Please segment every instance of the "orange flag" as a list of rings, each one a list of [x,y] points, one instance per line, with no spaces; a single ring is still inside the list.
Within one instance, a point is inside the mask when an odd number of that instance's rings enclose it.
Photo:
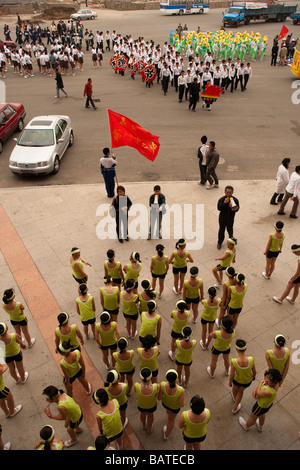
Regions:
[[[149,160],[154,161],[158,153],[160,145],[159,142],[159,137],[153,135],[147,130],[143,128],[138,124],[127,117],[121,114],[108,110],[109,121],[110,127],[112,148],[115,148],[123,146],[129,146],[135,148],[141,154]]]
[[[283,26],[278,38],[279,40],[283,38],[288,32],[289,31],[287,27],[285,26]]]

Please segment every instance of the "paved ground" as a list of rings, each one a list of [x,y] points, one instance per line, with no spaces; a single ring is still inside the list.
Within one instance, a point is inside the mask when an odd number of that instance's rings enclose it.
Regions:
[[[75,135],[75,145],[65,154],[59,175],[40,178],[21,178],[11,174],[8,168],[8,159],[14,145],[13,137],[7,142],[0,158],[0,187],[11,187],[60,184],[86,184],[97,183],[99,179],[98,164],[102,148],[111,145],[107,114],[107,108],[126,115],[159,137],[161,145],[158,158],[152,163],[143,158],[133,149],[124,147],[115,151],[119,158],[118,173],[119,181],[192,180],[196,178],[194,174],[194,162],[201,135],[206,134],[210,140],[214,139],[223,161],[222,174],[224,179],[273,179],[278,162],[285,156],[290,156],[295,161],[300,132],[299,107],[291,102],[293,78],[289,67],[270,67],[270,54],[273,38],[282,29],[282,23],[270,23],[260,22],[246,27],[242,26],[232,32],[258,32],[269,37],[267,53],[263,61],[252,62],[253,76],[246,93],[224,94],[214,105],[210,114],[199,106],[196,113],[189,112],[187,102],[179,104],[174,89],[170,89],[168,95],[164,97],[159,84],[148,90],[138,76],[134,82],[126,72],[124,77],[114,74],[109,64],[110,53],[104,54],[103,69],[92,69],[91,52],[85,54],[84,72],[77,72],[75,77],[64,77],[65,87],[69,94],[68,99],[55,100],[55,83],[52,77],[39,76],[35,65],[35,77],[25,80],[8,71],[5,81],[7,88],[7,99],[24,103],[27,113],[27,122],[33,117],[42,113],[67,114],[71,117]],[[170,32],[178,26],[179,17],[163,17],[159,11],[143,11],[121,12],[99,9],[99,19],[85,23],[89,29],[103,31],[115,29],[120,34],[130,34],[135,38],[143,35],[146,40],[161,44],[169,40]],[[222,9],[211,9],[208,14],[187,16],[183,18],[190,30],[197,30],[198,25],[203,30],[215,31],[221,27]],[[88,76],[93,79],[94,95],[101,98],[98,111],[84,109],[83,88]],[[300,36],[300,27],[287,20],[285,25],[294,32],[294,36]],[[10,24],[12,31],[16,17],[0,19],[1,35],[4,22]]]
[[[12,420],[1,419],[5,441],[10,440],[14,449],[31,449],[37,440],[40,427],[48,422],[43,413],[44,401],[40,391],[49,384],[62,385],[61,376],[57,364],[58,359],[53,350],[57,314],[61,311],[69,312],[72,322],[80,323],[74,308],[77,289],[72,279],[69,264],[69,251],[72,246],[80,246],[84,257],[91,262],[89,288],[96,299],[97,312],[100,313],[99,289],[102,284],[104,255],[109,247],[116,249],[118,258],[124,264],[132,250],[140,252],[143,265],[140,279],[149,278],[150,259],[155,250],[156,241],[137,240],[121,245],[116,241],[98,239],[96,232],[100,219],[96,212],[99,205],[108,203],[103,185],[76,185],[68,186],[37,187],[1,190],[1,225],[0,229],[1,251],[1,288],[15,287],[18,299],[24,301],[30,324],[30,329],[38,341],[33,349],[24,352],[24,361],[30,378],[24,386],[14,384],[10,376],[6,373],[5,381],[12,391],[17,403],[21,402],[25,409]],[[299,223],[285,217],[286,240],[283,252],[278,260],[273,280],[267,281],[260,275],[265,263],[263,253],[269,233],[278,217],[274,208],[268,204],[274,182],[236,180],[235,193],[240,200],[241,210],[236,216],[235,235],[238,239],[236,270],[244,273],[249,287],[244,306],[237,328],[237,335],[248,342],[248,352],[254,356],[257,368],[257,382],[262,378],[265,367],[264,351],[272,346],[274,336],[279,332],[287,337],[293,360],[286,380],[280,390],[275,404],[267,419],[264,432],[260,435],[255,428],[246,433],[238,423],[238,417],[231,414],[232,400],[221,360],[218,365],[215,380],[210,379],[206,372],[211,352],[202,350],[199,345],[195,351],[190,384],[186,390],[186,409],[191,397],[197,393],[204,397],[212,415],[203,449],[209,450],[243,450],[247,449],[290,450],[299,448],[298,433],[300,426],[299,408],[296,404],[300,385],[297,346],[300,314],[299,301],[293,306],[286,302],[279,306],[272,299],[272,295],[279,295],[295,269],[296,259],[289,249],[292,243],[299,242]],[[168,204],[204,203],[205,236],[203,249],[192,252],[204,283],[205,293],[213,281],[212,268],[219,253],[216,248],[217,218],[216,201],[223,194],[224,179],[219,190],[207,191],[195,182],[161,182]],[[183,445],[181,434],[177,426],[167,442],[163,442],[161,432],[165,419],[165,413],[160,404],[155,415],[155,427],[151,437],[142,432],[134,395],[129,398],[128,416],[130,425],[125,432],[127,449],[181,450]],[[167,276],[165,293],[158,303],[158,309],[163,318],[161,353],[159,360],[159,381],[163,380],[165,371],[174,365],[168,357],[171,323],[169,315],[179,297],[172,292],[172,273]],[[86,449],[97,433],[95,418],[97,408],[79,387],[75,386],[75,396],[84,408],[86,420],[77,450]],[[102,363],[100,351],[90,339],[84,346],[88,377],[94,389],[100,387],[106,371]],[[134,203],[146,204],[152,188],[150,183],[127,183],[126,188]],[[251,395],[254,385],[246,392],[239,415],[247,417],[254,402]],[[61,423],[54,422],[57,436],[66,439],[66,433]],[[166,254],[172,252],[175,243],[172,235],[170,240],[164,240]],[[193,329],[193,337],[199,340],[201,327],[199,322]],[[124,320],[120,314],[121,333],[126,334]],[[129,342],[133,348],[138,347],[138,339]],[[2,311],[0,319],[5,321],[6,317]],[[137,372],[134,380],[139,380]]]

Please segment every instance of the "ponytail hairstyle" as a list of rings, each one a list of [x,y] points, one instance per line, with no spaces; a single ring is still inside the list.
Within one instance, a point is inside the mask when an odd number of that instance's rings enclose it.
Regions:
[[[141,284],[142,287],[145,291],[148,297],[152,298],[151,299],[155,298],[155,294],[153,289],[151,288],[151,284],[149,280],[143,280]]]
[[[205,407],[205,403],[203,398],[198,395],[196,395],[192,397],[190,401],[190,405],[192,412],[196,414],[197,415],[199,415],[204,411]]]
[[[107,252],[107,257],[109,261],[112,261],[114,259],[115,255],[115,251],[111,249],[110,248]]]
[[[182,313],[187,309],[187,306],[185,302],[186,301],[180,300],[176,303],[176,307],[179,312]]]
[[[117,344],[119,348],[121,354],[125,351],[128,346],[128,342],[126,338],[122,337],[118,340]]]
[[[217,293],[217,288],[213,286],[211,286],[210,288],[209,286],[208,293],[209,297],[214,298],[216,297]]]
[[[240,351],[245,351],[247,347],[247,345],[246,341],[242,339],[238,339],[237,341],[236,339],[236,349]]]
[[[0,336],[4,335],[6,332],[8,328],[6,324],[3,322],[1,322],[0,325]]]
[[[106,324],[110,323],[110,314],[108,312],[104,311],[100,314],[100,320],[101,324]]]
[[[281,382],[282,380],[282,376],[278,370],[276,369],[268,369],[270,370],[266,371],[265,376],[269,376],[270,379],[273,384],[276,384]]]
[[[226,315],[221,320],[221,324],[224,330],[228,333],[233,333],[233,327],[232,329],[233,322],[232,318],[230,316]]]
[[[277,346],[281,348],[284,347],[285,343],[286,343],[286,339],[283,335],[279,334],[275,336],[274,341]]]
[[[40,437],[41,439],[44,443],[44,450],[46,451],[50,451],[51,449],[51,442],[53,441],[55,434],[54,428],[50,425],[45,425],[40,431]]]
[[[281,221],[277,221],[275,225],[275,229],[280,232],[281,232],[284,226],[284,223]]]
[[[105,389],[101,388],[94,392],[93,396],[93,400],[94,400],[96,404],[100,404],[100,405],[104,406],[108,403],[109,399],[108,393],[107,393]]]
[[[151,314],[155,311],[156,307],[156,302],[154,300],[150,300],[147,304],[147,306],[149,314]]]
[[[2,299],[5,304],[7,304],[12,300],[13,300],[15,296],[15,292],[13,288],[12,288],[5,290]]]
[[[150,368],[144,367],[140,372],[140,377],[144,383],[146,383],[150,381],[152,377],[152,372]]]
[[[165,247],[161,244],[159,244],[156,246],[156,250],[159,256],[162,257],[163,257],[164,253],[163,254],[164,248]]]
[[[68,323],[69,317],[69,315],[65,312],[61,312],[57,317],[57,319],[59,323],[59,328],[64,325]]]
[[[236,277],[236,282],[240,285],[244,285],[245,283],[245,276],[243,274],[239,273],[237,275],[236,273],[235,279]]]
[[[199,269],[195,266],[194,266],[190,268],[190,276],[195,278],[195,276],[196,278],[199,272]]]
[[[192,330],[189,326],[185,326],[182,330],[181,332],[184,340],[187,342],[189,341],[190,337],[192,334]]]
[[[235,270],[232,266],[228,266],[225,271],[227,276],[231,278],[234,278],[236,274],[235,271]]]
[[[106,284],[110,284],[112,281],[112,279],[110,275],[105,275],[104,278],[104,283]]]
[[[151,335],[149,334],[142,338],[141,337],[141,342],[143,346],[146,351],[150,349],[155,345],[156,341],[156,339]]]
[[[186,244],[186,240],[182,238],[180,239],[176,242],[175,247],[177,250],[180,247],[184,247]]]
[[[131,257],[134,262],[141,262],[140,255],[138,252],[132,252]]]
[[[103,435],[99,435],[95,440],[95,449],[98,450],[107,450],[107,449],[109,446],[110,442],[107,436]]]
[[[72,350],[71,344],[69,339],[68,341],[64,341],[60,343],[58,349],[59,353],[63,355],[66,354]]]
[[[129,293],[135,286],[135,281],[133,279],[129,279],[125,282],[125,286],[124,287],[126,291],[127,292]]]
[[[87,285],[83,283],[84,284],[80,284],[79,286],[79,290],[81,294],[81,295],[85,295],[87,293],[88,289]]]
[[[43,390],[42,394],[46,396],[45,397],[51,400],[52,400],[57,397],[59,393],[64,393],[62,389],[59,389],[52,385],[49,386],[48,386]]]
[[[106,382],[104,384],[105,387],[107,387],[111,384],[113,384],[117,382],[119,378],[119,376],[118,371],[114,369],[114,370],[109,371],[106,378]]]
[[[176,370],[174,369],[169,369],[166,373],[166,380],[169,382],[170,388],[175,388],[176,386],[176,381],[178,377],[178,374]]]

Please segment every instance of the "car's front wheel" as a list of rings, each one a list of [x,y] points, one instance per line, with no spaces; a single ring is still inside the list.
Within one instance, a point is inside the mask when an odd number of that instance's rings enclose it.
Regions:
[[[73,131],[71,131],[69,139],[69,147],[71,147],[74,143],[74,136]]]
[[[56,156],[54,162],[53,170],[53,174],[57,174],[59,172],[60,166],[60,161],[58,156]]]
[[[0,153],[2,153],[3,148],[3,144],[1,140],[0,141]]]
[[[17,128],[20,133],[24,128],[24,124],[23,119],[19,119]]]

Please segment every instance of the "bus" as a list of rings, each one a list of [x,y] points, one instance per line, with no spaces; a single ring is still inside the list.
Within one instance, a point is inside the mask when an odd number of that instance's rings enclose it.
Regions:
[[[192,1],[190,0],[161,0],[160,5],[160,10],[162,14],[169,15],[197,14],[203,14],[204,12],[209,10],[209,0],[203,0],[201,3],[197,0]]]

